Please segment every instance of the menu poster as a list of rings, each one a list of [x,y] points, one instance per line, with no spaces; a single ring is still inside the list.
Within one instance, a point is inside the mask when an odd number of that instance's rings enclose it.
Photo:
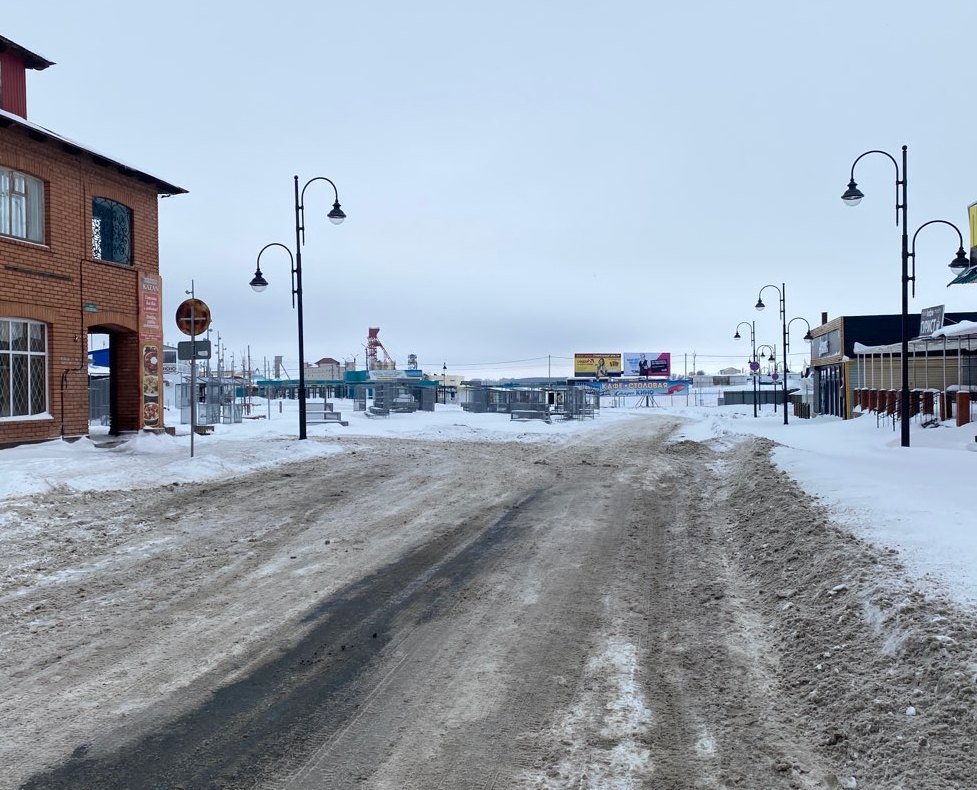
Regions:
[[[140,285],[139,302],[141,401],[141,414],[143,428],[156,429],[163,427],[163,419],[161,395],[163,391],[162,368],[162,296],[161,279],[158,275],[141,274],[139,280]]]

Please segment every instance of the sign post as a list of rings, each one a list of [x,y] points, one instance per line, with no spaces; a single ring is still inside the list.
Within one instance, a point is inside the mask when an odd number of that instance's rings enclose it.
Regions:
[[[191,337],[190,345],[191,365],[190,420],[191,431],[190,436],[190,456],[194,458],[194,446],[197,422],[196,357],[196,336],[205,332],[210,324],[211,318],[208,306],[203,302],[194,298],[194,282],[191,280],[191,289],[187,292],[191,297],[180,304],[176,312],[176,322],[181,331]]]

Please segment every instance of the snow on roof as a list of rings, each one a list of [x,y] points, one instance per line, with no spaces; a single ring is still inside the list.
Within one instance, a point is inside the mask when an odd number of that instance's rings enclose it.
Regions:
[[[112,157],[107,156],[56,133],[13,113],[0,110],[0,128],[15,125],[26,129],[35,139],[52,140],[60,143],[70,153],[86,153],[98,164],[105,166],[114,166],[122,174],[147,183],[156,184],[157,193],[167,195],[184,194],[188,191]]]
[[[925,349],[934,343],[947,340],[956,341],[952,347],[962,347],[965,342],[969,344],[970,340],[977,338],[977,322],[965,320],[936,330],[932,334],[911,339],[908,344],[910,349],[915,350]],[[855,341],[854,350],[855,355],[866,354],[896,354],[901,353],[901,343],[897,343],[868,346]]]

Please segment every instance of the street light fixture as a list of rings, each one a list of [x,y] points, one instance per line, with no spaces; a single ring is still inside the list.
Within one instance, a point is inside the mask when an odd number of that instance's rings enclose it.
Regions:
[[[841,196],[846,205],[857,207],[864,195],[858,188],[854,178],[855,167],[860,159],[870,154],[880,154],[888,158],[893,164],[896,170],[896,224],[902,226],[901,264],[902,268],[901,283],[901,374],[902,378],[900,400],[901,434],[901,446],[910,447],[910,424],[908,404],[909,397],[908,380],[908,343],[909,339],[908,318],[909,251],[907,213],[907,146],[902,145],[901,169],[895,158],[887,152],[873,149],[862,153],[852,162],[850,180],[847,190]]]
[[[909,278],[913,284],[912,289],[912,295],[915,296],[914,290],[916,277],[915,274],[916,254],[915,247],[916,239],[919,233],[924,227],[934,224],[944,224],[954,229],[958,235],[959,245],[958,250],[953,259],[948,265],[954,275],[958,275],[970,267],[971,265],[969,258],[964,250],[963,243],[963,237],[959,228],[953,223],[949,221],[940,219],[935,219],[922,224],[915,232],[912,238],[911,248],[909,256],[912,260],[912,273]]]
[[[443,383],[442,387],[443,393],[443,402],[446,406],[447,402],[446,375],[446,361],[443,365]]]
[[[896,172],[896,224],[902,226],[901,245],[901,376],[900,400],[901,446],[910,447],[909,370],[908,358],[909,350],[908,301],[909,297],[909,283],[913,281],[913,296],[915,277],[915,252],[914,248],[916,235],[926,225],[936,222],[955,226],[943,220],[935,220],[925,223],[914,233],[912,253],[909,246],[907,211],[907,146],[902,146],[901,166],[891,154],[880,150],[870,150],[859,155],[852,163],[850,181],[848,187],[842,196],[843,201],[850,206],[858,205],[864,195],[858,188],[854,180],[855,167],[860,159],[869,154],[880,154],[888,158],[894,165]],[[950,265],[952,270],[966,262],[961,235],[960,247],[956,257]],[[909,258],[913,257],[913,275],[909,273]]]
[[[333,224],[341,224],[346,218],[338,199],[338,189],[330,179],[323,177],[313,177],[299,190],[299,179],[297,174],[294,178],[294,202],[296,242],[294,258],[289,247],[279,243],[268,244],[258,253],[258,264],[262,253],[271,246],[279,246],[286,250],[292,263],[292,304],[297,311],[299,367],[299,439],[307,439],[305,368],[303,299],[302,301],[302,261],[301,252],[305,239],[304,194],[309,185],[316,181],[326,181],[332,186],[335,198],[332,209],[328,212],[327,217]],[[260,270],[260,265],[256,265],[255,275],[250,284],[256,292],[263,292],[269,284]]]
[[[761,369],[759,365],[759,360],[775,361],[776,357],[776,350],[775,346],[766,344],[757,346],[758,362],[758,375]],[[771,367],[768,363],[767,369],[768,375],[777,371],[771,369]],[[773,412],[776,413],[777,409],[776,399],[773,400]]]
[[[788,426],[787,395],[787,378],[786,374],[787,368],[787,328],[785,298],[786,290],[785,285],[783,282],[779,289],[776,285],[770,284],[766,285],[761,288],[758,295],[758,300],[755,306],[758,311],[762,311],[765,307],[762,298],[762,292],[767,288],[772,288],[778,292],[779,298],[779,311],[782,324],[784,356],[784,367],[783,390],[784,401],[783,406],[783,416],[784,424]]]
[[[751,347],[752,351],[751,364],[751,376],[753,380],[753,411],[755,419],[758,415],[757,404],[757,376],[758,370],[753,369],[754,364],[758,367],[756,354],[755,331],[755,322],[749,322],[743,321],[738,324],[734,335],[734,339],[740,339],[739,328],[744,325],[749,327],[751,331]]]
[[[811,327],[809,322],[804,317],[794,317],[787,322],[787,333],[786,337],[787,347],[786,351],[789,352],[790,328],[792,323],[799,320],[804,322],[807,327],[807,331],[803,337],[803,340],[808,343],[812,342],[813,338],[811,334]],[[785,362],[785,367],[784,374],[786,379],[788,371]],[[785,360],[789,354],[785,352]],[[802,393],[801,397],[804,401],[804,396]]]

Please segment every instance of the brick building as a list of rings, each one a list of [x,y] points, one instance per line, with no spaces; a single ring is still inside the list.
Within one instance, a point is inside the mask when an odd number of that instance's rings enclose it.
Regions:
[[[26,74],[54,64],[0,35],[0,446],[56,438],[74,438],[88,434],[88,334],[108,334],[111,372],[110,430],[113,434],[163,428],[161,288],[158,254],[158,196],[186,193],[183,189],[91,150],[27,120]]]

